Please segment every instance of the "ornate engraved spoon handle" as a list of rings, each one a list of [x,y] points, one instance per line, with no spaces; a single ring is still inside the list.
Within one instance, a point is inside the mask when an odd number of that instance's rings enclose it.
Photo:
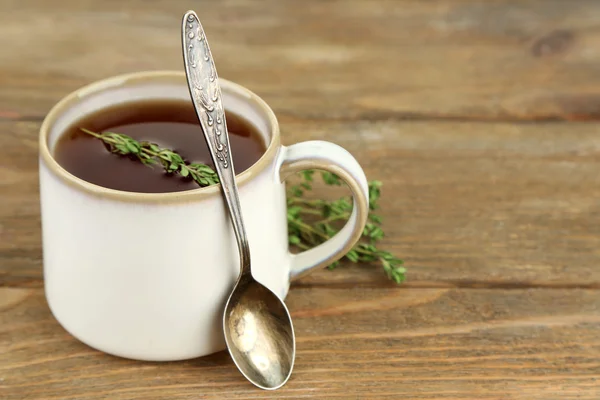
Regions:
[[[240,253],[242,275],[250,272],[249,250],[236,183],[221,93],[216,69],[204,31],[195,11],[187,11],[184,16],[182,22],[182,39],[184,63],[190,94],[220,181],[230,213]]]

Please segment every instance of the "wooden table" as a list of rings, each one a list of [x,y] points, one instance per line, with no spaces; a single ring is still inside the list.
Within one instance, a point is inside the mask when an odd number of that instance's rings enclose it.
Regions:
[[[161,399],[236,398],[537,399],[600,399],[600,130],[596,121],[600,115],[600,2],[594,0],[282,1],[91,1],[2,0],[0,14],[0,399]],[[260,392],[240,377],[226,352],[188,362],[150,363],[118,359],[92,350],[68,335],[52,317],[43,294],[37,164],[37,136],[40,123],[51,106],[67,93],[87,83],[116,74],[149,69],[181,69],[179,25],[182,12],[191,7],[198,11],[210,38],[220,75],[249,87],[274,107],[282,125],[285,144],[320,137],[343,145],[360,160],[370,179],[384,180],[385,246],[406,260],[409,280],[399,287],[388,281],[379,267],[343,265],[337,271],[320,271],[295,284],[287,301],[296,326],[298,350],[295,371],[289,383],[278,392]]]

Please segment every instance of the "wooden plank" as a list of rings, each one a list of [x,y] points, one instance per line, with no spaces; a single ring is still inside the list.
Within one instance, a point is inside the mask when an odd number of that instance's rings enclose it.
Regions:
[[[445,399],[597,399],[600,395],[599,295],[597,291],[546,289],[527,290],[453,289],[355,289],[304,288],[294,290],[287,300],[293,315],[298,341],[295,371],[289,383],[278,392],[264,392],[254,388],[241,377],[225,352],[187,362],[167,363],[136,362],[108,356],[86,347],[67,334],[50,315],[41,290],[2,288],[0,292],[0,391],[3,399],[41,398],[48,399],[119,399],[298,398],[317,396],[321,398],[378,398]]]
[[[520,124],[404,121],[352,122],[322,121],[282,118],[284,141],[290,143],[311,139],[323,138],[340,144],[354,154],[363,165],[369,178],[383,180],[382,212],[387,236],[383,245],[405,259],[410,271],[408,285],[420,287],[536,286],[600,288],[599,252],[600,246],[600,188],[599,161],[600,137],[596,125],[585,123],[568,123]],[[0,164],[2,199],[0,210],[0,286],[41,286],[42,275],[37,167],[37,122],[0,121],[0,146],[4,152]],[[301,285],[391,286],[377,265],[318,272],[302,280]],[[323,189],[317,193],[324,196],[327,192]]]
[[[281,114],[319,119],[444,118],[498,119],[509,120],[598,118],[600,103],[600,51],[600,3],[594,0],[496,0],[489,2],[474,0],[420,1],[405,0],[293,1],[272,0],[259,2],[237,0],[196,4],[212,44],[220,75],[250,87],[266,99]],[[112,75],[148,69],[182,69],[179,26],[182,12],[190,6],[187,1],[149,2],[140,0],[89,2],[66,0],[59,3],[42,0],[16,1],[4,0],[0,6],[0,115],[39,119],[62,96],[82,85]]]
[[[484,283],[494,286],[576,286],[599,287],[598,261],[600,241],[597,219],[600,215],[599,132],[595,125],[584,123],[551,123],[523,124],[392,121],[327,123],[284,120],[282,124],[287,142],[310,139],[327,138],[349,149],[362,163],[369,178],[383,180],[382,214],[385,218],[386,246],[405,259],[409,268],[409,281],[418,286],[444,285],[467,287]],[[353,275],[360,276],[360,268],[354,268],[345,275],[333,272],[327,278],[351,285]],[[324,277],[315,275],[305,278],[306,283],[317,283]],[[373,282],[373,276],[363,282]]]

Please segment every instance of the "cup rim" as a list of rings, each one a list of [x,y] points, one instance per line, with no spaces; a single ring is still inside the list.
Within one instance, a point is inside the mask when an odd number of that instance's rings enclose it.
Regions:
[[[177,192],[153,193],[131,192],[108,188],[88,182],[70,173],[59,164],[51,154],[48,144],[50,128],[56,121],[63,111],[79,101],[80,97],[107,89],[122,86],[132,81],[140,81],[169,78],[182,79],[185,83],[185,73],[181,71],[157,70],[159,71],[143,71],[118,75],[96,81],[79,88],[70,93],[53,106],[42,122],[39,135],[39,146],[40,158],[52,174],[71,186],[97,197],[140,203],[167,203],[198,200],[214,196],[220,193],[220,184]],[[240,187],[248,183],[257,175],[268,167],[275,157],[280,146],[280,139],[279,124],[273,111],[262,98],[247,88],[226,79],[218,78],[221,88],[241,95],[258,106],[267,118],[271,134],[266,150],[254,164],[244,171],[236,175],[236,183]]]

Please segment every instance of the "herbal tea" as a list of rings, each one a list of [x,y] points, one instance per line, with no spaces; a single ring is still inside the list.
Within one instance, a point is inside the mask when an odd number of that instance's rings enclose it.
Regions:
[[[213,166],[203,134],[191,103],[180,101],[148,101],[126,105],[114,106],[87,117],[72,125],[59,140],[54,151],[54,156],[58,163],[70,173],[88,182],[105,187],[124,191],[153,193],[182,191],[198,188],[198,184],[191,179],[166,173],[160,165],[145,165],[137,160],[111,153],[102,141],[81,131],[81,127],[96,132],[110,131],[127,135],[139,141],[147,141],[179,153],[186,162],[202,163]],[[259,133],[253,125],[238,115],[227,113],[226,119],[235,170],[237,175],[254,164],[265,151],[265,146]]]

